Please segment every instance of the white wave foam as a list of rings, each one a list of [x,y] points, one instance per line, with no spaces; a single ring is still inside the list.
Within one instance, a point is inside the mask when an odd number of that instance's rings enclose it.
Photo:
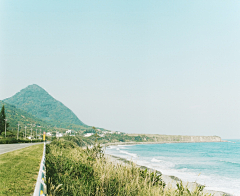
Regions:
[[[137,155],[137,154],[127,152],[127,151],[120,150],[119,152],[125,154],[132,156],[130,157],[135,157],[136,159]]]
[[[162,160],[159,160],[155,158],[154,158],[150,161],[153,162],[162,162]]]
[[[107,149],[116,149],[118,147],[116,146],[107,146],[106,150]]]
[[[222,160],[218,160],[221,162],[228,163],[226,164],[231,164],[240,165],[240,163],[238,162],[232,161]]]
[[[240,191],[237,187],[239,186],[240,182],[240,180],[227,179],[227,178],[222,177],[214,175],[207,176],[202,174],[191,172],[189,172],[186,168],[184,169],[179,170],[171,169],[167,170],[163,169],[160,170],[163,174],[175,176],[187,182],[196,182],[198,183],[206,186],[205,188],[208,190],[220,191],[224,192],[229,193],[235,196],[240,195]]]

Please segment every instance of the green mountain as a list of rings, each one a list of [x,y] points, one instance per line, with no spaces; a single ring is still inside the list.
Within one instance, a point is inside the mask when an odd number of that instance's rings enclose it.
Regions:
[[[35,84],[31,85],[30,85],[13,96],[9,98],[3,100],[4,103],[7,103],[14,106],[18,109],[20,109],[30,114],[37,119],[41,119],[43,123],[47,123],[53,126],[63,128],[78,127],[82,127],[86,126],[83,122],[79,120],[77,116],[68,108],[63,104],[55,99],[50,95],[42,88],[39,86]]]

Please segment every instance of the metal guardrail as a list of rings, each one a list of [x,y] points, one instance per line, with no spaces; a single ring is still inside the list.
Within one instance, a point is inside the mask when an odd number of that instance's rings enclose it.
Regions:
[[[41,162],[39,171],[36,185],[35,187],[33,196],[46,196],[47,194],[47,187],[45,183],[46,179],[46,175],[45,160],[45,155],[46,145],[44,141],[44,146],[42,159]]]

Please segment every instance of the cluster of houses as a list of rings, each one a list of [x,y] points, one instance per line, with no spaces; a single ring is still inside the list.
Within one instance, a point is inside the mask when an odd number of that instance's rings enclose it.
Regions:
[[[65,133],[57,132],[56,133],[56,137],[63,137],[64,135],[75,136],[75,131],[71,130],[67,130]],[[98,136],[103,137],[106,135],[104,134],[119,134],[122,132],[116,131],[102,131],[100,135],[98,132]],[[89,137],[95,134],[96,133],[87,133],[82,136],[86,137]],[[46,136],[51,136],[49,137],[53,136],[52,132],[48,132],[47,131]],[[98,129],[96,130],[100,131],[102,130]]]
[[[71,130],[68,130],[64,133],[56,132],[56,137],[63,137],[65,135],[75,136],[75,131]],[[122,132],[115,131],[117,132],[113,131],[102,131],[102,132],[100,135],[98,132],[98,136],[103,137],[106,135],[104,134],[119,134]],[[87,133],[82,136],[86,137],[89,137],[95,134],[96,133]],[[47,131],[46,136],[52,136],[54,135],[50,132],[48,132]],[[98,129],[96,130],[100,131],[102,130]]]
[[[64,133],[56,132],[56,137],[63,137],[65,135],[75,136],[75,131],[71,130],[68,130]],[[48,132],[47,131],[46,136],[52,136],[54,135],[50,132]]]
[[[102,131],[102,133],[100,134],[97,135],[101,137],[102,137],[106,136],[104,135],[108,133],[109,134],[119,134],[122,132],[115,131],[117,132],[113,131]],[[85,136],[83,137],[89,137],[95,134],[96,133],[87,133],[83,135]],[[100,132],[100,129],[96,129],[99,130]]]
[[[72,130],[68,130],[64,133],[60,132],[52,133],[53,132],[48,132],[47,131],[46,136],[50,136],[50,137],[54,136],[58,137],[62,137],[66,135],[72,136],[76,136],[75,135],[76,132]],[[107,130],[103,131],[100,129],[95,129],[99,132],[96,134],[100,137],[105,137],[106,134],[121,134],[121,132],[117,131],[108,131],[110,130],[106,131]],[[87,137],[89,137],[95,134],[96,133],[86,133],[82,136]],[[36,137],[38,139],[39,139],[43,136],[40,134],[39,133]],[[34,139],[36,138],[32,135],[33,136],[29,136],[26,138],[30,139]],[[37,127],[41,127],[40,125],[30,124],[34,127],[37,126]],[[87,130],[82,130],[85,131]]]

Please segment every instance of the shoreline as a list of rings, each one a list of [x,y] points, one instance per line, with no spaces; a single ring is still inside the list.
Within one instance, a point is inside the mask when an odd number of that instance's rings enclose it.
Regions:
[[[152,172],[154,171],[162,175],[162,180],[166,183],[166,187],[171,188],[177,188],[176,184],[182,181],[183,185],[183,186],[187,186],[187,188],[191,191],[192,191],[198,186],[202,184],[200,184],[195,182],[191,182],[183,181],[179,178],[175,176],[162,174],[162,172],[158,170],[155,170],[151,168],[137,164],[138,163],[132,162],[138,167],[144,169],[146,169]],[[113,155],[107,154],[104,151],[104,156],[111,162],[115,165],[119,164],[124,165],[131,165],[129,164],[133,161],[130,161],[124,158]],[[225,192],[214,190],[209,190],[205,188],[208,188],[204,186],[202,193],[206,194],[210,194],[216,196],[234,196],[230,194]],[[128,144],[122,144],[125,142],[121,142],[121,144],[116,144],[115,142],[115,145],[130,145],[134,143]],[[156,144],[156,142],[150,142],[152,143],[148,143],[148,144]],[[161,142],[164,143],[173,143],[171,142]],[[147,144],[147,143],[147,142],[143,142],[141,143]],[[184,143],[182,142],[175,142],[178,143]],[[195,142],[189,142],[192,143],[197,143]],[[108,145],[104,147],[111,146],[109,145]],[[186,143],[190,143],[188,142],[183,142]]]

